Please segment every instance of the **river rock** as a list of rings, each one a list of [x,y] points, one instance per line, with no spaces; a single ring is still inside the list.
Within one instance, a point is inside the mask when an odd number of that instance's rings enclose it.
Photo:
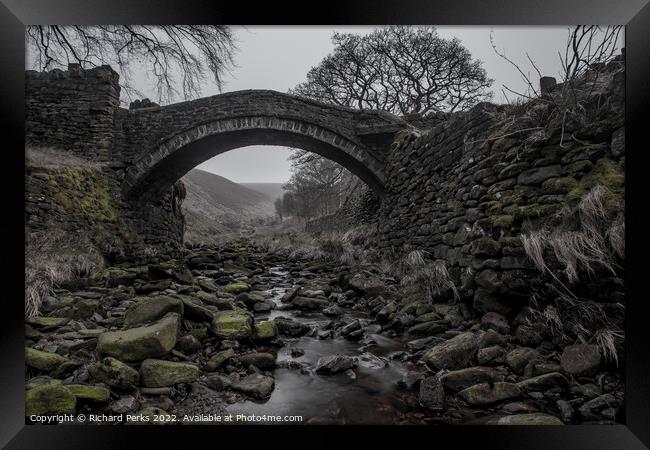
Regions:
[[[353,357],[341,355],[333,355],[319,358],[316,365],[316,373],[321,374],[335,374],[356,367],[357,363],[356,359]]]
[[[488,383],[483,383],[472,386],[463,390],[458,393],[459,397],[461,398],[471,405],[480,406],[486,405],[513,398],[519,396],[521,393],[519,388],[516,384],[505,382],[497,382],[492,384]]]
[[[533,413],[531,414],[520,414],[501,417],[492,423],[496,425],[563,425],[563,422],[557,417],[541,413]]]
[[[100,386],[73,384],[64,386],[76,397],[78,401],[94,403],[105,403],[109,401],[110,395],[110,391],[104,387]]]
[[[462,369],[446,373],[441,376],[440,379],[444,387],[452,391],[459,391],[478,384],[486,382],[492,382],[503,378],[493,369],[482,367],[469,367],[471,368]]]
[[[211,322],[214,318],[214,313],[203,305],[200,299],[191,297],[183,296],[182,301],[184,309],[184,314],[185,318],[198,322]],[[215,300],[216,303],[216,299],[211,298],[210,301]]]
[[[420,405],[434,411],[441,411],[445,409],[445,393],[440,378],[437,376],[433,376],[422,379],[420,383],[418,399]]]
[[[254,324],[254,336],[256,340],[262,341],[271,340],[277,337],[278,333],[278,328],[275,320],[266,320],[268,321],[259,322]]]
[[[261,374],[255,373],[232,383],[232,389],[248,394],[261,399],[269,397],[274,389],[274,379],[271,377],[265,376]]]
[[[25,347],[25,361],[27,366],[45,372],[51,372],[53,371],[63,364],[71,361],[67,358],[57,354],[43,351],[28,347]]]
[[[298,309],[306,311],[310,311],[321,310],[328,307],[330,305],[328,301],[324,299],[312,298],[308,297],[298,296],[292,302],[293,306]]]
[[[133,328],[122,331],[111,331],[103,333],[98,337],[97,349],[100,354],[106,354],[125,361],[141,361],[148,358],[163,356],[174,348],[180,327],[180,316],[175,313],[168,313],[165,317],[148,326]]]
[[[218,352],[210,357],[206,364],[206,370],[211,371],[215,371],[224,363],[234,356],[235,356],[235,351],[231,348]]]
[[[477,353],[477,360],[480,365],[499,365],[504,363],[506,354],[505,349],[499,346],[493,346],[480,349]]]
[[[240,356],[240,360],[244,367],[249,367],[247,366],[252,365],[262,370],[270,370],[275,368],[276,364],[276,356],[270,353],[258,352],[253,352]]]
[[[496,312],[487,312],[481,319],[481,324],[482,328],[487,329],[491,329],[503,334],[508,334],[510,331],[510,326],[506,317]]]
[[[111,357],[107,357],[90,365],[88,369],[90,376],[97,380],[110,386],[121,389],[127,389],[139,385],[139,373],[133,368],[122,362]]]
[[[520,375],[523,374],[524,370],[528,364],[536,360],[539,356],[539,352],[534,349],[525,347],[521,347],[513,350],[509,352],[506,356],[506,362],[509,367],[516,373]]]
[[[358,273],[351,277],[348,283],[352,289],[365,294],[374,295],[382,294],[386,289],[385,283],[377,276],[367,273]]]
[[[277,321],[276,322],[279,334],[290,337],[299,337],[304,335],[312,331],[310,326],[294,320],[283,318],[277,318],[273,320]]]
[[[601,355],[598,346],[587,344],[578,344],[565,347],[560,359],[560,364],[563,372],[570,376],[579,377],[590,377],[595,375],[599,370],[601,362]]]
[[[238,310],[234,310],[230,311],[220,311],[216,314],[211,326],[213,333],[218,337],[222,339],[244,339],[252,336],[252,318],[248,313]]]
[[[396,312],[398,308],[397,303],[393,301],[391,301],[380,309],[376,316],[377,322],[381,324],[388,322],[392,314]]]
[[[178,261],[170,261],[154,264],[149,264],[148,269],[149,275],[153,278],[171,278],[183,284],[192,284],[193,280],[192,274],[188,268]]]
[[[436,371],[443,369],[453,370],[467,367],[477,352],[477,338],[475,334],[470,332],[466,332],[458,335],[441,344],[434,346],[423,355],[422,359],[431,370]]]
[[[568,380],[560,373],[555,372],[541,375],[530,378],[517,383],[517,385],[523,392],[536,391],[541,391],[560,392],[566,389],[569,384]]]
[[[418,336],[428,336],[436,334],[441,333],[449,329],[449,323],[443,320],[434,320],[436,321],[431,321],[420,323],[409,328],[407,332],[409,335]]]
[[[183,303],[180,299],[167,296],[158,295],[160,296],[144,297],[138,298],[126,311],[124,322],[125,327],[129,328],[141,324],[153,321],[159,319],[169,312],[176,313],[182,316],[184,310]]]
[[[32,415],[47,415],[74,414],[76,409],[76,403],[77,399],[73,393],[63,385],[51,384],[46,384],[41,386],[34,386],[26,391],[25,402],[25,416],[28,417]]]
[[[245,283],[230,283],[223,287],[222,290],[227,293],[234,294],[238,294],[244,292],[248,292],[250,289],[250,285],[249,285]]]
[[[181,383],[190,383],[196,380],[199,374],[199,370],[197,366],[193,364],[152,359],[148,359],[142,362],[140,369],[140,377],[143,386],[153,388],[171,386]]]

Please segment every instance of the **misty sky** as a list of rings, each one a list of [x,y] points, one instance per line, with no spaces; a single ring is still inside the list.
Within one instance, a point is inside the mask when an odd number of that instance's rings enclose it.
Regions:
[[[303,81],[307,72],[332,50],[331,36],[334,31],[361,33],[368,33],[375,27],[357,27],[295,26],[289,27],[253,26],[236,28],[239,52],[235,55],[237,66],[226,80],[224,91],[232,91],[244,89],[271,89],[283,92]],[[439,34],[444,38],[458,37],[474,57],[482,61],[489,76],[495,80],[493,85],[494,101],[503,102],[502,85],[506,85],[515,90],[525,90],[525,86],[516,69],[495,54],[490,42],[490,32],[493,31],[495,44],[500,51],[504,50],[507,56],[529,70],[534,70],[526,60],[526,51],[545,75],[557,75],[560,70],[558,52],[566,43],[567,27],[495,27],[475,26],[471,27],[438,27]],[[287,148],[266,146],[251,146],[222,154],[200,165],[199,168],[221,175],[237,182],[286,182],[290,176],[289,165],[286,159],[290,152]],[[206,96],[219,93],[213,86],[202,90]]]
[[[367,33],[373,30],[374,26],[356,27],[334,26],[234,26],[239,51],[235,54],[236,67],[224,77],[224,92],[248,89],[270,89],[284,92],[305,80],[306,73],[333,49],[331,38],[333,32]],[[515,68],[494,53],[490,40],[491,31],[497,48],[527,71],[532,71],[531,80],[536,81],[537,77],[532,66],[527,60],[526,53],[534,60],[543,75],[557,76],[561,68],[558,52],[565,47],[569,27],[506,27],[472,26],[450,27],[437,27],[440,36],[446,38],[458,37],[474,57],[482,61],[489,77],[495,80],[492,89],[494,93],[493,101],[500,103],[506,101],[501,91],[504,84],[516,91],[525,92],[525,83]],[[289,164],[286,159],[290,151],[284,147],[254,146],[229,151],[201,164],[199,168],[212,172],[238,182],[286,182],[290,177]],[[136,88],[155,99],[154,90],[144,71],[135,77],[134,82]],[[219,93],[212,80],[206,80],[201,96],[215,95]]]

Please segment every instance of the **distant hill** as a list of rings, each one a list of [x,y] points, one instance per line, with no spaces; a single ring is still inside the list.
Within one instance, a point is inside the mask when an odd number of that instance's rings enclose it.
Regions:
[[[244,225],[265,218],[274,216],[275,212],[273,202],[269,196],[263,193],[233,182],[223,177],[194,168],[181,179],[185,185],[187,193],[183,206],[186,219],[186,241],[196,243],[207,242],[214,242],[219,235],[228,234],[239,229]]]
[[[283,195],[284,191],[282,187],[283,183],[239,183],[240,185],[255,191],[265,194],[271,201],[275,201],[279,197]]]

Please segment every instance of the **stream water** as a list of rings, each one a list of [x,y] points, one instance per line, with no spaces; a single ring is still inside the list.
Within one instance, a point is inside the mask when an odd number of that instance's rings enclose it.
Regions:
[[[283,362],[294,361],[303,365],[304,369],[276,368],[274,372],[275,388],[270,398],[264,401],[247,400],[230,405],[227,409],[231,414],[262,415],[298,415],[303,417],[303,422],[318,423],[390,424],[398,422],[399,414],[407,410],[404,398],[406,392],[398,387],[397,383],[408,371],[410,363],[402,363],[392,357],[402,351],[403,343],[378,334],[369,334],[360,341],[352,341],[341,338],[322,339],[309,335],[296,338],[283,338],[285,344],[278,352],[278,366],[284,366]],[[332,320],[321,313],[307,313],[289,309],[279,301],[291,284],[288,279],[288,273],[280,267],[273,267],[269,272],[268,284],[274,287],[268,291],[277,307],[266,314],[259,314],[256,318],[261,320],[283,317],[293,319],[317,328],[326,324]],[[319,358],[336,354],[358,357],[359,364],[354,370],[331,375],[318,375],[314,370]],[[338,318],[348,321],[352,319],[367,319],[362,313],[343,307],[344,314]],[[300,349],[304,351],[303,355],[296,357],[291,356],[292,349]]]

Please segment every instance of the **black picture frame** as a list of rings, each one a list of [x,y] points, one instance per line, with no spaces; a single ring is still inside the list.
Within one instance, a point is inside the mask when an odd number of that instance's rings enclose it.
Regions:
[[[641,219],[645,212],[643,151],[648,151],[647,112],[650,106],[650,4],[645,0],[547,0],[543,1],[503,0],[386,1],[372,0],[285,3],[219,2],[203,0],[115,0],[109,3],[95,0],[0,0],[1,59],[4,63],[0,73],[0,87],[3,134],[2,219],[0,224],[3,240],[1,281],[3,294],[0,327],[2,337],[0,377],[0,443],[8,449],[66,448],[101,449],[128,448],[137,442],[150,448],[224,446],[227,438],[245,446],[252,439],[296,445],[322,444],[329,440],[333,446],[349,442],[352,433],[364,441],[375,439],[395,445],[417,445],[512,449],[584,449],[629,450],[647,448],[650,444],[650,335],[648,324],[648,299],[643,286],[647,264],[644,260],[648,234]],[[24,25],[29,24],[95,24],[99,23],[196,24],[346,24],[525,25],[618,24],[626,25],[626,137],[628,158],[626,176],[626,240],[633,245],[627,245],[626,388],[625,425],[543,427],[474,426],[470,427],[295,427],[288,433],[286,427],[235,427],[191,426],[173,427],[103,426],[26,426],[24,422],[24,333],[20,281],[24,274],[24,230],[19,218],[24,216],[24,146]]]

